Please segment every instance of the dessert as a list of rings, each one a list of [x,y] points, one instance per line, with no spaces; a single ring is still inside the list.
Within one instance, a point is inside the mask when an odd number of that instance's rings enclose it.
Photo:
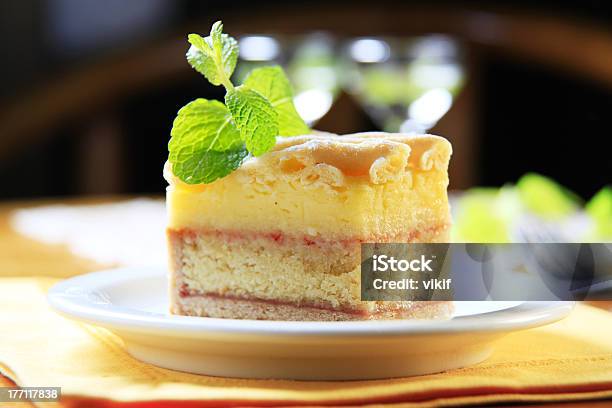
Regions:
[[[164,172],[167,180],[168,238],[170,257],[170,309],[173,314],[246,319],[304,320],[346,320],[412,318],[448,318],[453,303],[404,301],[371,302],[361,301],[361,242],[448,242],[450,218],[446,190],[448,182],[447,169],[452,147],[445,139],[432,135],[412,136],[398,134],[364,133],[342,136],[313,133],[295,110],[290,82],[280,66],[255,68],[238,87],[230,81],[238,56],[238,42],[223,32],[223,24],[219,21],[212,25],[209,37],[189,34],[188,63],[212,84],[226,88],[224,103],[197,98],[180,109],[172,127],[168,161]]]
[[[257,157],[249,156],[231,174],[207,184],[188,184],[175,176],[171,163],[167,163],[164,172],[168,182],[167,199],[169,222],[167,231],[170,253],[170,296],[172,314],[245,319],[302,320],[345,320],[419,318],[448,318],[452,311],[452,302],[366,302],[360,300],[360,244],[364,242],[449,242],[450,215],[446,189],[448,184],[447,168],[451,152],[451,144],[443,138],[431,135],[410,136],[401,134],[360,133],[344,136],[317,134],[278,138],[270,151]]]

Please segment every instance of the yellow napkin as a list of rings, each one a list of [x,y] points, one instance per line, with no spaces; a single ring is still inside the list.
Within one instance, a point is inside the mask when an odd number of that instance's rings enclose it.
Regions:
[[[310,382],[228,379],[194,375],[159,368],[134,360],[123,349],[121,340],[106,330],[73,322],[56,314],[48,308],[45,297],[46,289],[57,280],[49,278],[1,278],[0,286],[0,370],[21,386],[62,386],[63,402],[69,406],[83,403],[87,406],[112,406],[119,402],[162,401],[148,406],[196,406],[196,401],[206,401],[212,406],[260,405],[265,406],[296,405],[359,405],[384,403],[395,406],[444,406],[469,403],[480,404],[507,401],[553,401],[612,397],[612,314],[584,305],[578,305],[570,317],[556,324],[511,334],[498,341],[493,357],[478,365],[433,375],[389,380],[341,382]]]

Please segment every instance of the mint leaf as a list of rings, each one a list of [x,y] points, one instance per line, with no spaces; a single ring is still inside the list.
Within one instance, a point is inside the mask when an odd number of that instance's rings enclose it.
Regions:
[[[216,21],[211,28],[210,35],[213,46],[215,49],[221,46],[222,46],[223,25],[221,21]]]
[[[255,70],[247,79],[245,85],[235,88],[230,79],[236,65],[238,54],[238,45],[235,39],[223,33],[223,25],[219,20],[211,28],[210,35],[204,38],[196,34],[189,34],[188,39],[191,46],[187,53],[187,60],[194,69],[203,74],[213,85],[223,85],[226,90],[225,106],[220,102],[197,99],[180,110],[173,124],[169,146],[169,159],[174,174],[187,184],[209,183],[230,173],[239,167],[249,152],[258,157],[273,148],[277,135],[288,136],[309,133],[309,128],[300,117],[293,104],[293,93],[290,84],[281,67],[272,67]]]
[[[275,143],[275,139],[278,134],[278,115],[268,100],[263,96],[257,92],[244,86],[228,90],[225,97],[225,102],[240,133],[240,137],[245,143],[247,148],[254,156],[258,156],[270,150]]]
[[[172,165],[172,172],[187,184],[209,183],[219,178],[226,176],[239,167],[243,160],[248,154],[240,137],[240,133],[233,121],[230,112],[221,102],[202,99],[196,99],[180,109],[174,121],[169,144],[169,160]]]
[[[212,56],[212,50],[204,38],[196,34],[189,34],[188,39],[189,43],[192,44],[187,53],[186,56],[189,63],[194,69],[205,76],[209,81],[215,85],[220,85],[217,76],[217,70],[215,62]]]
[[[279,136],[293,136],[306,134],[310,133],[310,129],[299,115],[293,103],[293,91],[290,83],[283,70],[280,66],[273,66],[254,69],[245,80],[244,84],[250,88],[258,92],[266,98],[274,108],[278,115]]]
[[[186,55],[189,63],[194,69],[202,74],[214,85],[223,85],[227,88],[233,87],[229,80],[235,68],[238,56],[238,43],[234,38],[222,33],[223,24],[219,21],[214,24],[208,37],[203,38],[197,34],[188,34],[188,40],[191,46]]]

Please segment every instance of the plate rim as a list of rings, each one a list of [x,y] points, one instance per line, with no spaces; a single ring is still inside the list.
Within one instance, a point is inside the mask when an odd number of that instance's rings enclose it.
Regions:
[[[95,292],[103,290],[105,284],[125,282],[136,279],[149,278],[167,274],[167,269],[159,267],[117,267],[75,276],[54,284],[47,293],[47,300],[52,309],[71,319],[116,330],[136,332],[164,332],[168,334],[213,335],[232,335],[237,334],[269,337],[273,336],[332,337],[340,336],[381,337],[408,336],[473,332],[501,333],[540,326],[560,320],[568,315],[575,305],[575,301],[557,301],[525,302],[513,307],[470,316],[460,316],[450,320],[378,320],[335,322],[244,320],[168,315],[143,311],[114,305]],[[481,318],[486,315],[486,325]]]

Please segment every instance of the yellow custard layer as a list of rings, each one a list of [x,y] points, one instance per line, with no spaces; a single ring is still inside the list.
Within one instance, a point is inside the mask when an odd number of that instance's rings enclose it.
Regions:
[[[447,169],[451,153],[451,145],[445,138],[429,135],[412,136],[382,133],[363,133],[343,136],[329,135],[314,135],[279,138],[274,150],[256,158],[250,158],[237,170],[228,176],[209,184],[187,185],[172,174],[170,164],[166,165],[165,176],[169,183],[167,198],[170,229],[206,229],[240,231],[277,231],[295,235],[344,239],[371,239],[375,237],[400,237],[416,230],[450,225],[450,218],[447,191],[448,180]]]

